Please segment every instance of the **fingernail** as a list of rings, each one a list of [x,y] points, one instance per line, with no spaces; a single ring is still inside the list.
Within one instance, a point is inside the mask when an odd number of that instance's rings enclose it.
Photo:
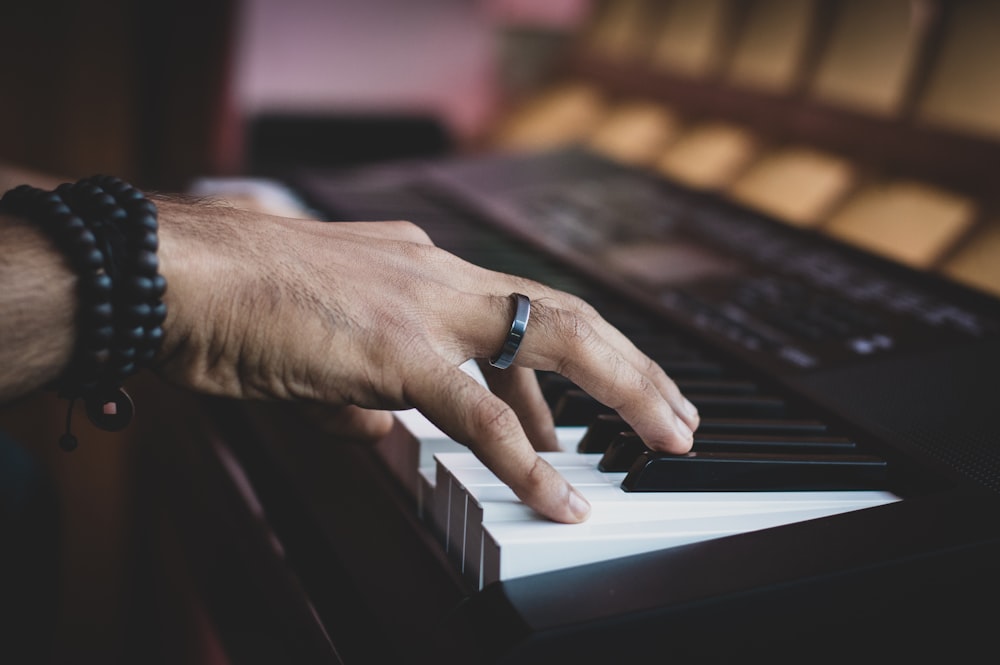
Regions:
[[[589,516],[591,508],[589,502],[574,488],[570,485],[569,500],[569,509],[577,520],[582,521]]]

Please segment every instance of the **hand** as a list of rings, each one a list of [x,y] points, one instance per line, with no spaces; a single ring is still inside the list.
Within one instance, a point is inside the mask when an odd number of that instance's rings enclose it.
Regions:
[[[161,201],[161,265],[168,282],[166,336],[158,370],[173,380],[204,392],[232,397],[292,400],[348,407],[348,420],[359,430],[378,437],[392,425],[390,414],[361,410],[416,408],[451,437],[467,446],[527,504],[551,519],[566,522],[582,521],[590,511],[584,499],[534,451],[556,448],[552,419],[535,378],[534,369],[557,371],[618,412],[653,449],[680,453],[689,449],[699,416],[663,371],[583,301],[529,280],[479,268],[435,247],[421,230],[406,222],[329,223],[273,217],[217,206]],[[501,348],[513,317],[512,291],[532,298],[531,319],[514,366],[504,371],[485,367],[488,390],[458,367],[467,360],[491,357]]]

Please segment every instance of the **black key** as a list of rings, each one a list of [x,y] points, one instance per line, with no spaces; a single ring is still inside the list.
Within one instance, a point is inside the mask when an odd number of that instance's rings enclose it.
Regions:
[[[687,360],[689,361],[679,360],[675,361],[664,361],[659,364],[670,377],[675,380],[682,378],[696,378],[719,377],[723,376],[725,372],[722,366],[709,361]]]
[[[702,352],[689,347],[679,346],[667,343],[649,343],[644,345],[640,344],[636,345],[643,353],[661,365],[672,363],[705,363],[707,362]]]
[[[757,396],[745,395],[722,396],[707,394],[687,394],[686,396],[697,408],[701,417],[742,417],[779,418],[787,414],[787,405],[780,397],[761,395]]]
[[[586,432],[579,442],[577,448],[578,453],[601,453],[605,452],[619,433],[632,431],[632,427],[616,414],[600,414],[588,424]]]
[[[857,448],[856,443],[844,437],[822,436],[787,436],[732,434],[707,434],[699,432],[695,433],[693,448],[694,452],[738,452],[814,454],[849,454],[855,452]]]
[[[857,445],[851,440],[841,437],[787,437],[721,434],[717,435],[702,435],[695,433],[692,451],[696,453],[751,453],[777,455],[821,455],[852,454],[856,452]],[[599,470],[607,472],[618,472],[629,471],[637,458],[649,449],[636,433],[630,431],[624,431],[613,435],[598,465]]]
[[[680,379],[675,381],[682,393],[725,395],[740,394],[756,394],[760,388],[753,382],[740,380],[710,379]]]
[[[687,398],[695,405],[702,417],[729,416],[727,417],[755,416],[763,418],[771,418],[783,416],[787,410],[786,402],[775,396],[687,394]],[[604,405],[579,388],[564,391],[552,411],[556,426],[588,426],[598,415],[614,413],[612,409]]]
[[[616,436],[605,452],[598,464],[598,469],[603,472],[624,472],[629,470],[637,458],[649,450],[639,436],[632,432],[622,432]]]
[[[826,425],[820,421],[800,419],[765,419],[743,418],[702,418],[698,429],[698,433],[731,433],[754,434],[795,435],[823,435],[829,430]]]
[[[828,432],[827,426],[819,421],[809,420],[703,418],[695,435],[695,441],[703,441],[716,434],[743,436],[779,437],[779,441],[786,437],[808,437],[810,441],[818,437],[821,442]],[[589,422],[587,430],[577,446],[577,453],[604,453],[619,433],[634,431],[617,413],[603,413]],[[841,438],[833,438],[832,443],[840,442]]]
[[[878,457],[855,455],[774,455],[743,453],[690,453],[682,455],[646,452],[636,460],[622,484],[623,489],[630,492],[653,491],[784,491],[863,490],[885,489],[887,483],[887,463]]]
[[[566,391],[575,389],[579,390],[578,386],[567,378],[553,372],[536,372],[544,400],[553,412],[562,396]]]
[[[553,409],[553,416],[556,426],[587,426],[600,415],[614,413],[613,409],[604,405],[581,389],[572,389],[564,391]]]

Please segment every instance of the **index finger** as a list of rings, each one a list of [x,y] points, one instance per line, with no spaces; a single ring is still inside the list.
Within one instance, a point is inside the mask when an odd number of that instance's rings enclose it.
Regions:
[[[535,452],[512,408],[465,372],[448,364],[442,359],[426,367],[408,380],[405,390],[406,400],[450,437],[466,446],[527,505],[546,517],[559,522],[574,523],[585,520],[589,514],[589,504],[556,470]]]
[[[632,347],[633,354],[627,353],[614,337],[609,337],[602,321],[574,308],[562,308],[554,301],[539,301],[535,306],[532,322],[535,327],[533,334],[525,334],[519,358],[534,367],[552,370],[570,379],[598,400],[619,413],[651,448],[682,454],[691,448],[693,435],[691,428],[683,417],[685,400],[658,366]]]

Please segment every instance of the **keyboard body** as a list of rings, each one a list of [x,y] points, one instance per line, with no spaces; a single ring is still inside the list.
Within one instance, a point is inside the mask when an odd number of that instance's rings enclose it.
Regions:
[[[408,219],[422,226],[436,243],[476,264],[530,277],[581,296],[653,354],[662,351],[674,378],[696,382],[712,376],[750,382],[780,402],[783,418],[818,421],[889,462],[891,501],[857,510],[803,519],[619,557],[479,584],[454,565],[433,526],[419,515],[419,447],[404,425],[373,449],[308,443],[319,437],[300,422],[270,411],[229,405],[214,410],[223,438],[258,492],[291,570],[343,662],[397,662],[408,655],[455,663],[621,662],[633,654],[656,654],[656,662],[824,662],[970,654],[989,642],[987,630],[998,612],[974,609],[1000,592],[1000,433],[994,413],[1000,401],[1000,307],[989,297],[911,270],[575,149],[537,154],[391,165],[349,173],[302,172],[288,178],[294,189],[326,218],[344,220]],[[398,649],[378,639],[389,631],[401,637]]]

